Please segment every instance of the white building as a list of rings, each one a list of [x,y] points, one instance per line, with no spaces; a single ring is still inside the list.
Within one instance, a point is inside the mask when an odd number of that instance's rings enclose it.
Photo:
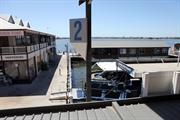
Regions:
[[[11,15],[4,15],[0,14],[0,67],[1,75],[3,72],[4,76],[11,78],[15,83],[18,82],[31,82],[37,75],[44,65],[45,65],[53,61],[56,54],[55,45],[55,36],[47,33],[40,32],[36,30],[30,28],[30,23],[26,21],[25,22],[21,19],[14,17]]]
[[[125,39],[121,38],[115,39],[106,38],[104,38],[99,39],[93,39],[92,44],[92,60],[93,62],[102,61],[110,61],[113,59],[118,59],[126,63],[132,63],[151,62],[163,62],[161,61],[168,62],[173,62],[177,60],[174,58],[170,58],[169,53],[169,49],[171,46],[167,44],[166,40],[160,39],[134,39],[127,38]]]

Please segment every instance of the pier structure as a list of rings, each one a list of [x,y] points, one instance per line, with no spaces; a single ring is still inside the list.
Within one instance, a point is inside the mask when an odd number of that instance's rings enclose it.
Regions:
[[[67,64],[70,64],[70,59],[69,61],[67,60],[69,56],[68,55],[67,53],[64,54],[62,54],[62,55],[56,70],[52,79],[52,82],[49,89],[49,99],[52,100],[60,100],[61,102],[65,101],[64,102],[68,103],[71,95],[70,96],[71,83],[72,85],[71,80],[71,74],[69,70],[71,69],[67,70],[69,69],[67,68],[71,66]]]

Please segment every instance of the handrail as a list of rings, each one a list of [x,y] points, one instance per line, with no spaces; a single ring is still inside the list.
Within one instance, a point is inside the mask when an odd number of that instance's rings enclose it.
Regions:
[[[40,49],[48,47],[48,43],[44,43],[40,44],[39,46],[39,44],[28,46],[22,46],[8,47],[0,47],[0,50],[1,54],[5,54],[3,55],[10,54],[23,54],[32,52],[40,50]]]

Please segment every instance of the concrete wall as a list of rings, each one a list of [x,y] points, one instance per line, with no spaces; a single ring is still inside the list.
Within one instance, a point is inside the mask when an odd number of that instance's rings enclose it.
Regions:
[[[5,73],[11,77],[15,79],[17,76],[18,78],[18,70],[19,69],[19,79],[27,79],[28,74],[27,73],[27,65],[26,61],[16,61],[12,62],[8,61],[10,62],[5,62]],[[19,68],[16,67],[15,63],[16,64],[20,65],[18,66]]]
[[[179,94],[180,92],[180,72],[174,72],[173,77],[173,93],[175,94]]]
[[[173,91],[173,85],[172,81],[173,77],[173,73],[172,71],[170,72],[158,72],[149,74],[150,76],[148,84],[149,84],[148,87],[149,87],[148,92],[149,90],[148,95],[152,95],[167,94],[171,94]]]
[[[33,58],[29,59],[29,74],[31,79],[33,79],[34,78],[36,73],[34,72],[36,72],[35,67],[34,56]]]
[[[142,79],[143,83],[142,84],[142,96],[149,96],[164,95],[173,94],[173,86],[174,88],[173,79],[174,75],[173,73],[175,72],[171,71],[166,71],[168,72],[158,72],[148,73],[144,73]]]

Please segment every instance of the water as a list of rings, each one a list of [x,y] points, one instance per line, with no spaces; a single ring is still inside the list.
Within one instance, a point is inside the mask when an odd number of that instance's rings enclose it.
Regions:
[[[64,46],[68,44],[69,50],[70,52],[74,52],[74,49],[71,45],[69,39],[57,39],[56,42],[56,48],[57,52],[66,52],[66,47]]]
[[[86,73],[86,69],[85,62],[83,61],[79,62],[73,62],[72,65],[72,87],[75,88],[84,88],[85,81],[86,79],[86,75],[85,77]]]
[[[85,74],[86,74],[85,62],[83,61],[79,61],[81,62],[72,62],[72,86],[74,88],[84,88],[84,86],[86,78]],[[66,47],[64,46],[68,44],[69,48],[69,51],[74,52],[74,48],[71,45],[69,41],[69,39],[60,39],[56,40],[56,48],[57,52],[66,52]]]

